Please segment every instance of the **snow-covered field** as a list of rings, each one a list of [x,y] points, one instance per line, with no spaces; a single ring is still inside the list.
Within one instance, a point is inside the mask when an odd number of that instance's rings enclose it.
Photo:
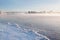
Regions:
[[[1,20],[0,25],[0,40],[49,40],[47,37],[37,33],[37,32],[34,31],[29,29],[25,29],[21,26],[19,26],[19,25],[15,23],[3,22]]]

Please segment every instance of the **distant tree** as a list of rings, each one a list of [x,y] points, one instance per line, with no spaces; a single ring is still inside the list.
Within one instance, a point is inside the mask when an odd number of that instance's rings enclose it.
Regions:
[[[28,11],[28,13],[38,13],[35,11]]]
[[[0,13],[1,15],[1,10]]]

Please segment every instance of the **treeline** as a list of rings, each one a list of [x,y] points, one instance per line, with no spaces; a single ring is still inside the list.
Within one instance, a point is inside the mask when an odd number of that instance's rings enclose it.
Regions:
[[[45,13],[60,13],[59,11],[39,11],[41,12],[33,11],[29,11],[27,13],[31,14],[34,13],[32,14],[38,13],[42,13],[40,14]]]

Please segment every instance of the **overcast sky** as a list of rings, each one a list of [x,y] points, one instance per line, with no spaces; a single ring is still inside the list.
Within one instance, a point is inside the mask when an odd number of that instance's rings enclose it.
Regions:
[[[38,11],[43,10],[60,10],[60,0],[0,0],[0,10],[16,10],[23,11],[34,10]]]

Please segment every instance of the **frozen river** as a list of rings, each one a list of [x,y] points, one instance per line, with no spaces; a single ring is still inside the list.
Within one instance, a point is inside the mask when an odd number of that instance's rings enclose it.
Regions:
[[[7,22],[16,23],[21,26],[22,26],[22,28],[30,29],[35,31],[38,32],[38,33],[43,35],[47,37],[51,40],[60,40],[60,16],[54,15],[56,16],[52,15],[53,16],[49,15],[45,15],[35,14],[7,14],[9,15],[4,15],[0,16],[0,23],[2,21],[3,22]]]

